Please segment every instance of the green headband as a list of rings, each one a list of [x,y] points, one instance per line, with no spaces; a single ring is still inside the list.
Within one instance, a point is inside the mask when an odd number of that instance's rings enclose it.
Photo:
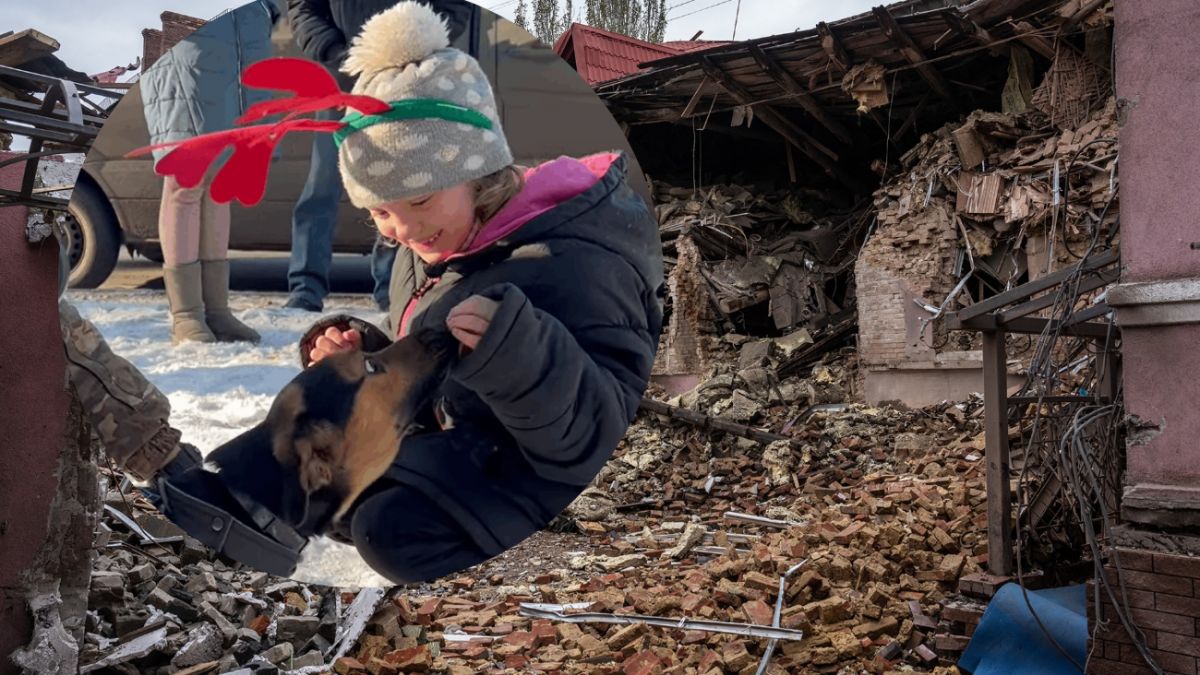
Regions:
[[[379,123],[405,119],[433,118],[468,124],[485,129],[492,129],[492,122],[488,117],[477,111],[445,100],[422,98],[397,101],[391,102],[389,110],[379,114],[367,115],[357,112],[351,112],[342,119],[343,127],[334,133],[335,144],[339,147],[349,135]]]

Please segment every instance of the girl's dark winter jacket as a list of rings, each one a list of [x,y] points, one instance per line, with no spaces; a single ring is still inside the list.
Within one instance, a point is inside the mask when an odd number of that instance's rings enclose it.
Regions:
[[[445,409],[455,429],[407,437],[387,478],[418,488],[445,508],[490,555],[501,552],[541,528],[570,503],[601,469],[632,422],[649,379],[661,331],[665,288],[658,226],[650,209],[626,183],[627,159],[618,153],[592,186],[534,217],[510,235],[476,253],[429,268],[414,263],[405,250],[398,254],[392,282],[392,314],[384,332],[395,337],[407,305],[413,301],[407,333],[428,327],[444,329],[449,309],[475,293],[501,302],[481,342],[455,366],[443,391]],[[414,297],[432,273],[439,281],[419,297]]]

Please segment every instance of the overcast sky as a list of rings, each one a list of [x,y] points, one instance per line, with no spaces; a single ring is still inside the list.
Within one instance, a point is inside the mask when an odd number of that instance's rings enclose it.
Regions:
[[[74,0],[0,0],[0,32],[34,28],[58,40],[62,46],[58,54],[70,67],[93,74],[135,61],[142,53],[141,29],[160,26],[159,15],[165,9],[210,20],[221,12],[245,4],[234,0],[107,0],[97,3]],[[668,40],[688,39],[700,30],[704,31],[701,39],[728,40],[733,37],[735,12],[737,16],[737,39],[747,39],[814,27],[818,21],[833,20],[865,11],[880,0],[667,0],[669,22],[666,36]],[[517,5],[517,0],[484,0],[481,5],[511,20]],[[582,15],[587,0],[574,0],[576,12]]]

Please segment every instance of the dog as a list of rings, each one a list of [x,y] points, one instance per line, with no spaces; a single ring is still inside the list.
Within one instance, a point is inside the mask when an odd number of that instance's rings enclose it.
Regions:
[[[373,353],[358,350],[335,353],[308,367],[287,384],[276,397],[264,421],[216,449],[205,458],[205,472],[190,479],[205,481],[210,492],[216,477],[236,502],[221,504],[239,517],[262,523],[277,517],[306,538],[322,534],[341,519],[368,486],[383,475],[396,457],[404,437],[433,422],[433,402],[458,352],[458,342],[446,331],[427,330],[401,339]]]

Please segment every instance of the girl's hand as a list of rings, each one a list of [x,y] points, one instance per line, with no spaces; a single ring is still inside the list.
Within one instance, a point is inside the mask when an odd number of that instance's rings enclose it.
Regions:
[[[465,349],[471,350],[475,349],[486,331],[499,306],[498,302],[479,295],[473,295],[455,306],[448,314],[446,323],[453,336],[462,344]]]
[[[343,332],[335,327],[330,327],[321,335],[317,338],[310,353],[311,363],[316,363],[327,356],[344,351],[362,349],[362,336],[359,331],[352,329]]]

